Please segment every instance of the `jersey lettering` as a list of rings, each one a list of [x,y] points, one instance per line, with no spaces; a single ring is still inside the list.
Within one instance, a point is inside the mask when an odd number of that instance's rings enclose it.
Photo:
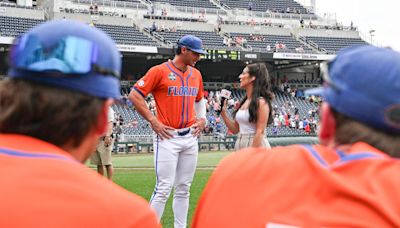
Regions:
[[[194,87],[183,86],[168,86],[168,96],[189,96],[196,97],[198,92],[198,88]]]

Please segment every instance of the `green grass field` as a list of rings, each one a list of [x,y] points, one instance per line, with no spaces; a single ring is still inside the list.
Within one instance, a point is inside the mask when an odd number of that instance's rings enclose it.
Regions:
[[[155,183],[155,176],[153,162],[153,154],[136,154],[132,155],[118,155],[113,157],[113,162],[115,169],[114,182],[128,190],[137,194],[143,197],[147,200],[149,200],[153,191]],[[190,204],[188,222],[190,224],[196,206],[202,191],[206,184],[212,172],[213,168],[217,165],[220,160],[231,152],[199,152],[198,167],[192,185],[191,189]],[[161,222],[163,226],[168,228],[173,226],[172,197],[170,197],[165,209],[162,221]]]

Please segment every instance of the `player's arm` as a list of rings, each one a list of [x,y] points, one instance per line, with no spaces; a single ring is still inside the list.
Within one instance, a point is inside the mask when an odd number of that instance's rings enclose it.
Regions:
[[[129,99],[131,100],[139,114],[146,120],[150,123],[152,128],[161,139],[167,139],[172,138],[172,136],[168,131],[168,130],[172,130],[174,129],[164,125],[160,122],[158,120],[152,113],[148,107],[144,98],[137,90],[133,89],[129,95]]]
[[[168,139],[173,136],[167,131],[174,129],[164,125],[151,113],[151,112],[146,103],[145,98],[151,91],[156,88],[158,84],[161,77],[159,77],[160,72],[157,67],[153,67],[146,73],[147,74],[143,77],[135,84],[128,97],[133,104],[140,115],[146,120],[150,123],[152,128],[158,136],[162,139]]]
[[[104,137],[104,142],[105,146],[107,146],[111,145],[112,141],[113,124],[115,120],[114,115],[114,111],[109,106],[108,115],[108,119],[107,128]]]
[[[196,114],[196,123],[191,127],[194,128],[193,135],[198,136],[199,136],[204,129],[206,124],[206,101],[204,98],[204,90],[203,83],[201,75],[200,74],[199,80],[200,84],[199,89],[195,102],[194,107]]]
[[[265,130],[269,116],[269,108],[267,103],[265,99],[261,98],[259,99],[258,100],[258,105],[259,107],[257,111],[258,113],[258,119],[256,123],[256,132],[253,141],[252,147],[258,147],[262,146],[262,141],[265,135]]]
[[[227,100],[225,100],[222,108],[221,109],[221,117],[222,117],[225,124],[229,130],[230,131],[234,134],[237,134],[239,131],[239,124],[234,120],[229,117],[227,113]]]
[[[205,128],[206,122],[206,101],[203,97],[202,99],[194,104],[195,108],[196,116],[196,123],[191,127],[195,129],[193,133],[193,135],[197,136],[201,134],[202,130]]]
[[[157,119],[156,116],[154,116],[148,107],[144,97],[134,88],[130,93],[128,97],[132,102],[134,104],[135,108],[142,117],[147,121],[151,123],[155,121]]]
[[[111,145],[112,141],[112,135],[113,125],[113,121],[111,120],[112,121],[108,121],[108,123],[106,133],[104,138],[104,142],[106,146],[107,146]]]

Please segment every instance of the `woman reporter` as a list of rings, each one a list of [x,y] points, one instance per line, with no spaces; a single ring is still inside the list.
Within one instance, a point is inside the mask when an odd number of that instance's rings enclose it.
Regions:
[[[236,150],[248,147],[265,147],[270,148],[270,144],[265,137],[265,131],[267,124],[271,122],[271,101],[273,98],[273,94],[271,90],[270,80],[267,68],[264,63],[255,63],[247,65],[239,76],[240,82],[240,88],[246,89],[246,95],[241,102],[238,109],[235,110],[233,115],[234,119],[230,118],[227,113],[227,105],[225,101],[221,111],[221,115],[228,129],[235,134],[239,133],[235,146]]]

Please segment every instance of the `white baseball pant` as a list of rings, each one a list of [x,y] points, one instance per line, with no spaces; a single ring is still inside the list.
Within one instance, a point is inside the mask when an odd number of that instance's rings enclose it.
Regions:
[[[156,175],[156,185],[152,196],[150,200],[150,206],[154,208],[159,219],[162,217],[166,203],[173,187],[174,187],[173,205],[174,219],[174,227],[177,228],[186,227],[187,223],[187,217],[189,205],[190,188],[194,175],[196,169],[198,152],[198,143],[197,138],[192,135],[190,127],[185,129],[181,129],[171,132],[174,138],[161,140],[157,135],[153,136],[155,169]]]

